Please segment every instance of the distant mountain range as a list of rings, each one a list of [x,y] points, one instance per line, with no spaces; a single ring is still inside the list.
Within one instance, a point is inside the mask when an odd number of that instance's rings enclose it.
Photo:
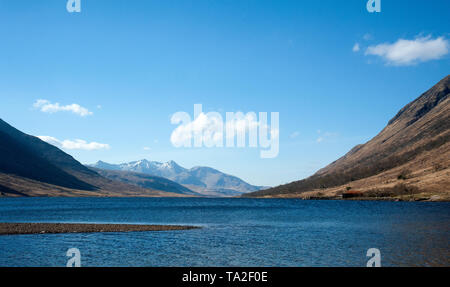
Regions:
[[[249,184],[236,177],[225,174],[212,168],[200,167],[186,169],[171,161],[166,163],[152,162],[145,160],[118,165],[108,164],[100,161],[91,167],[84,166],[72,157],[53,145],[49,144],[34,136],[28,135],[18,130],[0,119],[0,196],[164,196],[168,197],[177,196],[233,196],[261,189]]]
[[[174,161],[162,162],[144,160],[142,160],[119,164],[112,164],[101,161],[88,166],[103,170],[103,175],[110,177],[106,171],[117,171],[138,173],[167,178],[193,191],[193,192],[207,196],[234,196],[256,191],[264,187],[254,186],[249,184],[237,177],[226,174],[209,167],[195,167],[187,169],[179,165]]]
[[[180,194],[196,196],[201,196],[201,194],[195,192],[187,188],[182,185],[168,179],[162,177],[154,176],[142,173],[138,173],[126,171],[114,170],[108,170],[95,168],[91,167],[91,168],[102,176],[109,179],[126,183],[142,187],[156,190],[160,190]]]
[[[181,186],[166,179],[156,177],[152,179],[154,185],[149,185],[145,188],[132,184],[128,184],[123,181],[112,180],[103,176],[94,170],[86,167],[58,148],[43,141],[36,137],[21,132],[0,119],[0,196],[183,196],[195,194]]]
[[[364,144],[356,146],[345,155],[308,178],[269,189],[244,195],[248,197],[290,197],[313,198],[338,198],[342,196],[353,196],[373,198],[394,198],[408,200],[450,200],[450,95],[450,76],[447,76],[429,90],[400,110],[397,114],[380,133],[368,142]]]

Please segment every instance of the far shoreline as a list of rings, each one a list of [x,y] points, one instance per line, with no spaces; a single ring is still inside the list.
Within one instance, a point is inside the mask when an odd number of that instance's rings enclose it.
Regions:
[[[90,198],[95,199],[99,198],[106,199],[126,199],[141,198],[164,199],[294,199],[308,201],[368,201],[391,202],[450,202],[450,197],[442,197],[439,195],[433,195],[414,197],[370,197],[364,196],[348,198],[343,198],[340,196],[303,196],[299,194],[268,195],[250,196],[245,195],[226,197],[210,197],[206,196],[202,197],[170,197],[164,196],[158,197],[154,196],[150,197],[144,196],[0,196],[0,199],[19,199],[30,198],[28,199],[37,198],[74,198],[72,199],[83,198],[88,199]]]
[[[78,223],[0,223],[0,235],[12,235],[35,234],[48,234],[71,233],[93,233],[116,232],[133,232],[156,231],[173,231],[197,229],[202,228],[197,226],[173,225],[161,225],[127,224],[100,224]]]

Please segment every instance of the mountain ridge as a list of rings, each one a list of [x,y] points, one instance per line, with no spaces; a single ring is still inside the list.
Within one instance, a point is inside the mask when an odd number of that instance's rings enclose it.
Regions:
[[[38,138],[24,133],[0,119],[0,196],[180,196],[180,194],[136,186],[113,180],[103,177],[95,171],[86,167],[58,148],[45,142]]]
[[[129,184],[140,186],[140,187],[166,191],[175,193],[180,194],[192,196],[201,196],[201,194],[195,192],[186,187],[168,179],[161,177],[148,175],[148,174],[132,172],[128,171],[116,170],[112,170],[102,169],[91,167],[95,171],[101,175],[109,179],[122,182]]]
[[[235,176],[224,173],[211,167],[197,166],[188,169],[181,166],[172,160],[166,162],[150,161],[146,159],[118,164],[112,164],[101,161],[86,166],[109,170],[122,171],[128,171],[142,173],[167,178],[188,188],[197,193],[208,196],[234,196],[258,190],[262,187],[252,185]]]
[[[79,179],[68,172],[70,166],[69,162],[72,157],[68,158],[57,150],[57,148],[46,143],[37,138],[23,133],[0,119],[0,156],[2,159],[0,162],[0,172],[5,172],[32,179],[69,188],[94,191],[99,188],[94,185],[85,182]],[[90,174],[90,171],[80,164],[72,164],[73,169]]]
[[[382,131],[366,143],[355,146],[345,155],[318,171],[308,178],[265,190],[245,195],[251,197],[301,197],[336,198],[345,193],[347,189],[356,189],[376,197],[383,193],[399,198],[414,197],[413,193],[427,197],[431,194],[445,198],[450,197],[446,185],[450,186],[448,171],[450,156],[450,76],[446,76],[430,89],[403,107],[388,123]]]

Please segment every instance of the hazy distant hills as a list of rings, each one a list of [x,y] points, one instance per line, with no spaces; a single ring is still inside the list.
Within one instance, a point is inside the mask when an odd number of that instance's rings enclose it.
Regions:
[[[145,174],[167,178],[190,189],[194,192],[209,196],[231,196],[240,195],[244,193],[256,191],[261,189],[261,187],[251,185],[236,177],[221,172],[215,169],[208,167],[196,167],[189,169],[184,168],[173,161],[164,162],[150,161],[144,159],[142,160],[119,164],[111,164],[101,161],[88,166],[100,169],[116,171],[125,171]]]
[[[429,90],[400,110],[396,116],[389,121],[387,126],[376,136],[368,142],[355,147],[342,157],[319,171],[311,177],[284,185],[245,195],[257,197],[271,197],[334,198],[348,191],[355,190],[365,197],[395,197],[400,199],[419,200],[450,200],[450,145],[449,141],[450,133],[450,76],[447,76]]]
[[[154,176],[142,173],[131,172],[127,171],[101,169],[90,167],[104,177],[113,180],[135,185],[142,187],[156,190],[160,190],[180,194],[196,196],[201,196],[201,194],[195,192],[189,189],[182,185],[168,179],[162,177]]]
[[[0,119],[0,196],[7,196],[179,196],[178,194],[158,189],[144,188],[109,179],[86,167],[58,148],[43,141],[36,137],[28,135],[16,129]],[[167,183],[165,179],[161,179],[162,186]]]
[[[84,166],[72,157],[53,145],[47,143],[36,137],[23,133],[0,119],[0,196],[203,196],[229,196],[240,195],[246,192],[256,191],[260,187],[253,186],[236,177],[225,174],[211,168],[201,167],[186,169],[171,161],[166,163],[150,162],[145,160],[118,165],[109,164],[99,161],[93,168]]]

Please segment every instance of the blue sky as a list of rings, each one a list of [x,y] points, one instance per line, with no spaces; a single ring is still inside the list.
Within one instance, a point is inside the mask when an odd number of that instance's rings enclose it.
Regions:
[[[379,132],[401,107],[417,97],[449,73],[450,0],[418,1],[382,0],[382,13],[367,13],[365,0],[325,1],[218,1],[214,0],[176,1],[121,1],[81,0],[82,13],[67,13],[65,0],[28,1],[22,0],[0,0],[0,117],[19,129],[32,135],[52,137],[68,144],[64,150],[83,163],[92,163],[98,160],[116,163],[142,159],[164,161],[173,160],[186,167],[201,165],[213,167],[258,185],[277,185],[306,177],[344,154],[356,144],[364,143]],[[202,104],[204,112],[279,112],[279,156],[271,159],[259,158],[259,148],[175,148],[169,139],[176,126],[169,121],[174,112],[183,111],[193,115],[193,104]],[[40,99],[48,101],[38,106],[32,106]],[[79,145],[72,143],[77,139],[84,140]]]

